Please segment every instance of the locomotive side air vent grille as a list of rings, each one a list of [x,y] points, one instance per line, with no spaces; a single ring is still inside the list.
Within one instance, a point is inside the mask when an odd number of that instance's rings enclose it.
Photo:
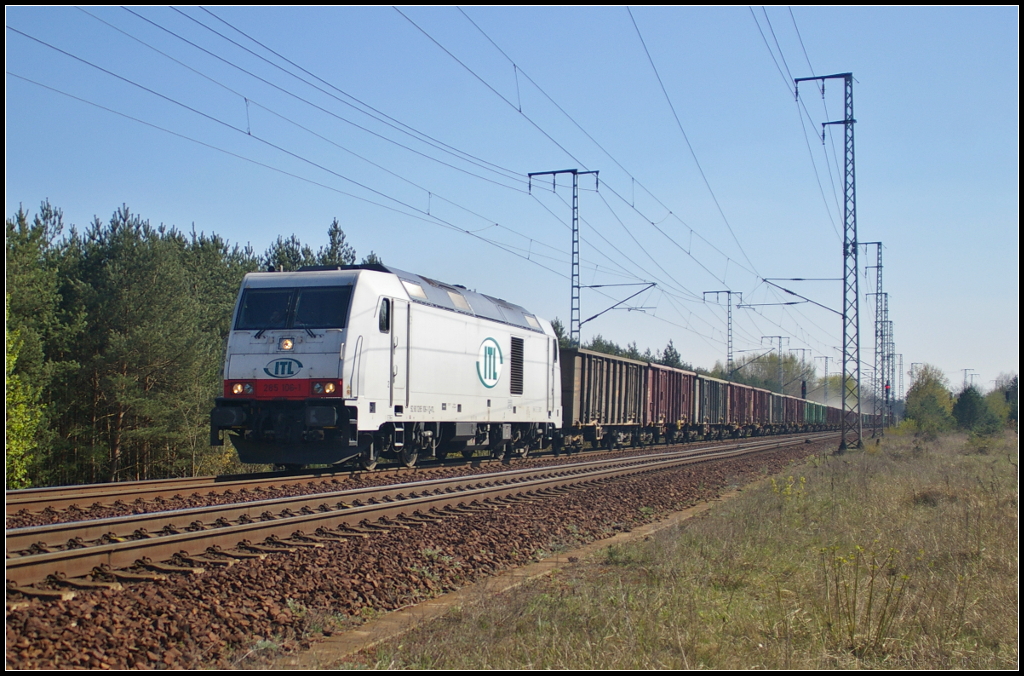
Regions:
[[[512,395],[523,395],[524,360],[524,342],[522,338],[511,337],[511,344],[510,386]]]

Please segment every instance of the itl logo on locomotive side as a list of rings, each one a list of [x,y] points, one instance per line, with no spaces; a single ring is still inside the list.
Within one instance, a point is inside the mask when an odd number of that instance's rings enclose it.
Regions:
[[[482,384],[489,389],[495,387],[499,381],[503,359],[500,347],[498,343],[495,339],[488,337],[481,343],[476,364],[478,376]]]
[[[268,363],[264,370],[267,375],[276,378],[289,378],[298,375],[303,366],[298,360],[291,358],[284,358],[274,360]]]

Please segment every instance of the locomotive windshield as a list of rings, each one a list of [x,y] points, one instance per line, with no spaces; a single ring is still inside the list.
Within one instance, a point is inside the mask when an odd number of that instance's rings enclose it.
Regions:
[[[307,287],[247,289],[243,294],[235,324],[235,330],[262,330],[296,328],[345,328],[348,314],[352,290],[352,286],[333,286],[329,287]]]

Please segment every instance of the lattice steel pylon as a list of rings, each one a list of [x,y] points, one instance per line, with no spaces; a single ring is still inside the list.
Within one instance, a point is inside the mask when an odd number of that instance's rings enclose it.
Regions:
[[[732,303],[731,299],[733,294],[738,295],[742,304],[742,292],[736,292],[729,290],[723,290],[719,291],[704,291],[704,297],[705,301],[708,294],[715,294],[717,300],[718,294],[727,293],[727,303],[728,307],[727,314],[727,351],[726,380],[731,380],[732,376],[734,360],[733,357],[733,335],[732,312]]]
[[[824,97],[824,81],[830,79],[844,79],[845,116],[843,120],[824,122],[822,136],[824,143],[824,126],[838,124],[844,125],[844,231],[843,254],[844,261],[843,288],[843,379],[841,437],[838,452],[843,452],[851,446],[858,448],[862,447],[862,428],[860,388],[859,296],[854,135],[853,80],[852,72],[829,75],[795,79],[797,98],[799,81],[822,81],[822,96]]]
[[[583,174],[595,174],[595,186],[597,181],[598,171],[580,171],[576,169],[528,173],[529,182],[528,187],[532,192],[532,177],[546,175],[552,175],[552,190],[556,188],[555,182],[557,175],[565,173],[572,174],[572,242],[571,265],[571,305],[569,327],[569,337],[572,344],[578,347],[580,343],[581,311],[580,306],[580,267],[579,244],[578,197],[578,175]]]
[[[896,360],[895,345],[893,331],[893,321],[887,319],[886,324],[886,379],[885,383],[886,401],[886,425],[895,425],[895,399],[892,388],[896,375],[895,368]],[[888,297],[886,297],[886,306],[885,311],[887,317],[888,315]]]
[[[873,382],[873,409],[874,419],[872,425],[874,435],[884,434],[884,423],[887,407],[887,382],[888,366],[886,361],[887,357],[887,343],[885,338],[886,304],[886,295],[883,290],[882,242],[878,242],[861,242],[861,246],[875,245],[877,253],[877,264],[873,266],[867,266],[864,270],[876,269],[876,286],[874,294],[866,294],[875,296],[875,314],[874,321],[875,335],[874,350],[875,362]]]

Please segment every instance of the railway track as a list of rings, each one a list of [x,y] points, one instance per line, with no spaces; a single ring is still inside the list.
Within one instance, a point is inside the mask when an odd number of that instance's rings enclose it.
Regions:
[[[216,498],[223,500],[259,499],[260,493],[272,493],[300,486],[306,493],[329,492],[349,482],[402,480],[409,477],[470,467],[478,470],[493,467],[499,468],[505,463],[500,459],[479,457],[466,460],[449,460],[421,465],[414,468],[384,467],[372,470],[329,468],[301,472],[287,471],[218,476],[196,477],[41,488],[7,491],[5,497],[7,520],[16,522],[10,527],[20,527],[35,514],[46,515],[48,521],[74,521],[98,517],[106,508],[136,511],[153,511],[182,506],[186,503]],[[685,446],[702,448],[730,442],[708,441],[689,444]],[[557,456],[547,453],[530,455],[531,460],[551,460]],[[606,455],[607,450],[599,449],[572,456],[580,459],[591,454]],[[642,452],[644,449],[631,449],[626,452]],[[180,503],[175,505],[160,506],[169,502]]]
[[[118,581],[136,581],[176,572],[188,573],[209,566],[231,566],[234,562],[275,552],[322,546],[333,541],[368,537],[376,532],[409,528],[476,510],[491,510],[511,501],[535,501],[583,486],[591,486],[642,473],[661,471],[683,465],[783,448],[834,435],[821,434],[782,438],[769,438],[718,445],[712,448],[685,448],[677,451],[514,470],[491,474],[429,479],[383,486],[341,489],[331,492],[186,509],[6,530],[8,588],[26,595],[68,597],[68,593],[27,587],[47,580],[71,587],[117,586]]]

